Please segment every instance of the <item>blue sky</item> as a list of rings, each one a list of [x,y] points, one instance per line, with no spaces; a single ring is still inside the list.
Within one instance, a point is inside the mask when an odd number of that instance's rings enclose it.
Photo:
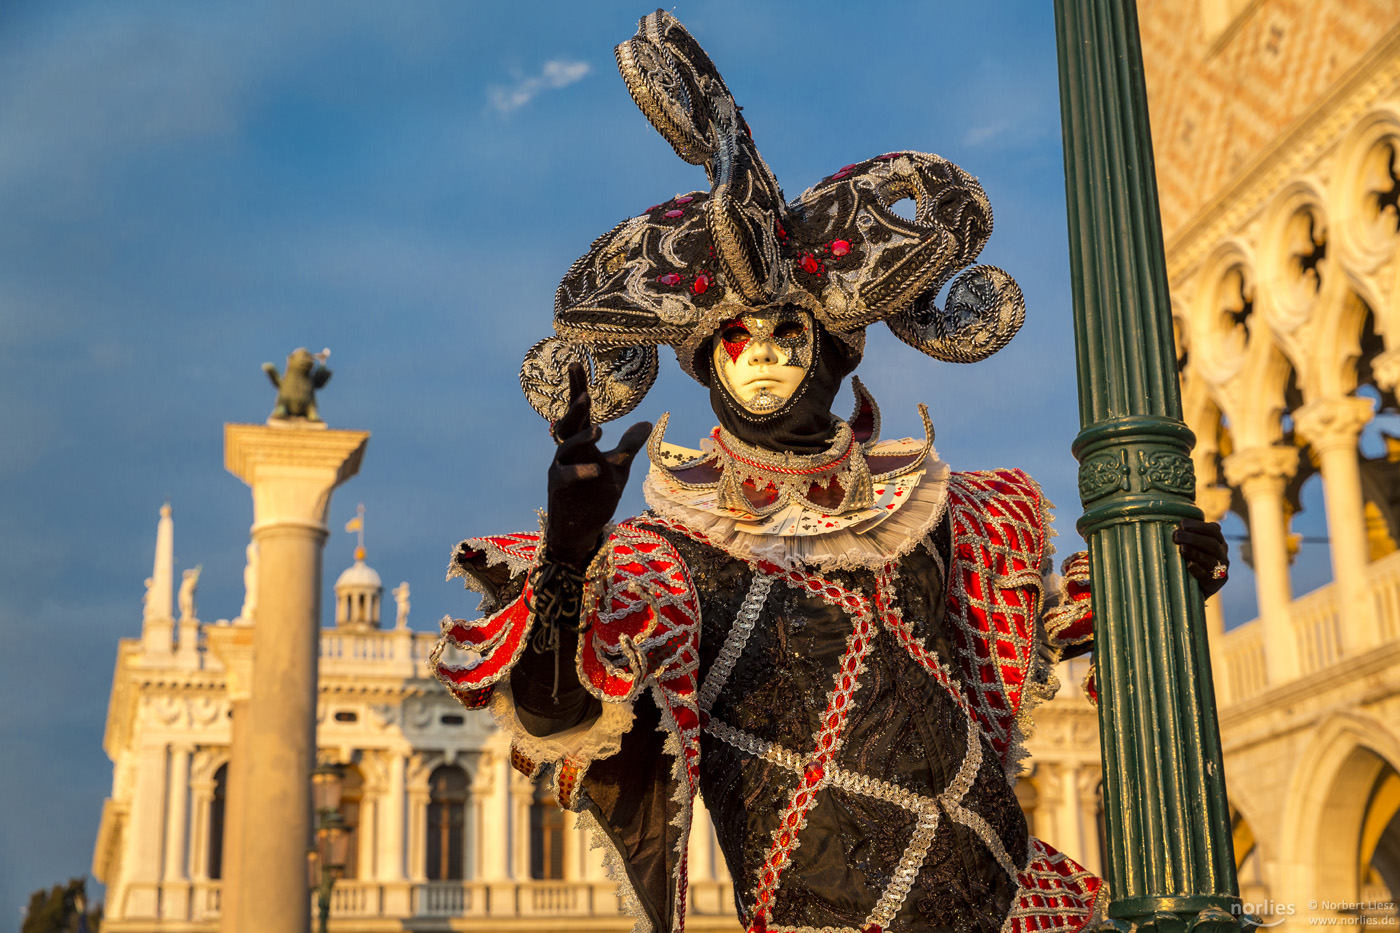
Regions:
[[[15,2],[0,5],[0,485],[0,636],[0,917],[15,915],[31,890],[86,872],[112,769],[100,746],[117,639],[139,635],[142,581],[150,572],[157,507],[171,499],[179,568],[202,564],[199,612],[206,621],[238,614],[251,502],[245,487],[222,469],[222,423],[263,421],[274,396],[258,366],[299,346],[333,349],[320,410],[333,426],[373,431],[361,475],[335,495],[327,557],[327,585],[350,560],[354,541],[337,530],[365,503],[369,559],[388,583],[411,582],[414,628],[428,631],[443,614],[468,615],[476,601],[441,579],[450,547],[464,535],[532,527],[552,444],[515,382],[523,350],[549,332],[553,292],[564,271],[598,234],[660,200],[704,185],[703,171],[680,161],[634,107],[614,69],[611,47],[632,34],[647,5],[609,3],[341,2],[335,4]],[[1073,549],[1075,396],[1056,78],[1050,4],[1027,2],[767,5],[687,1],[672,8],[718,63],[789,198],[846,163],[900,147],[941,153],[982,179],[998,222],[983,259],[1012,271],[1027,294],[1028,324],[1006,351],[976,367],[933,363],[875,326],[861,374],[882,406],[886,437],[918,433],[917,400],[930,404],[941,455],[958,469],[1026,466],[1062,507],[1062,552]],[[706,396],[663,351],[663,375],[634,418],[673,411],[671,437],[680,442],[710,429]],[[1252,617],[1250,581],[1242,571],[1229,591],[1235,621]],[[641,509],[635,481],[623,509]]]

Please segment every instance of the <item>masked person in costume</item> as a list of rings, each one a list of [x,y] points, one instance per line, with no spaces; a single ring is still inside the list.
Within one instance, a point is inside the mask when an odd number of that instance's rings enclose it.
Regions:
[[[452,571],[484,594],[479,621],[448,621],[432,662],[439,677],[467,708],[489,708],[513,739],[513,765],[549,782],[562,806],[579,811],[613,849],[612,865],[647,930],[684,929],[687,843],[695,794],[702,792],[732,876],[739,919],[750,931],[1076,930],[1102,909],[1102,882],[1029,832],[1013,790],[1031,707],[1054,693],[1053,661],[1091,648],[1087,561],[1078,554],[1053,574],[1049,505],[1036,484],[1017,469],[957,474],[937,458],[923,405],[924,439],[881,441],[876,404],[855,378],[856,413],[844,422],[829,409],[842,381],[861,361],[866,327],[882,321],[903,341],[939,360],[974,363],[1005,345],[1025,318],[1020,289],[1004,270],[972,264],[992,230],[990,205],[976,180],[939,156],[897,151],[843,167],[788,204],[758,153],[740,111],[710,60],[673,16],[658,10],[615,53],[633,99],[684,160],[705,166],[711,187],[661,203],[603,235],[566,275],[556,297],[554,335],[529,350],[520,378],[529,402],[549,421],[558,445],[548,476],[548,508],[541,532],[467,539],[454,551]],[[613,451],[599,450],[600,424],[632,411],[656,379],[659,344],[672,346],[683,370],[707,388],[720,426],[694,450],[665,442],[665,423],[633,425]],[[1211,593],[1224,581],[1227,555],[1217,527],[1196,523],[1177,532],[1189,569]],[[645,443],[652,465],[643,485],[650,512],[610,525],[634,456]],[[917,204],[912,222],[889,209],[904,197]]]

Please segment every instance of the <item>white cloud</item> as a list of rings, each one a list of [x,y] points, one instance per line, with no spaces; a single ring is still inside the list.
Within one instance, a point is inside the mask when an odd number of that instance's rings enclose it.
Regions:
[[[527,104],[543,91],[565,87],[581,80],[591,72],[591,66],[587,62],[556,59],[545,63],[539,74],[519,79],[511,86],[491,85],[487,90],[491,106],[501,113],[509,113]]]

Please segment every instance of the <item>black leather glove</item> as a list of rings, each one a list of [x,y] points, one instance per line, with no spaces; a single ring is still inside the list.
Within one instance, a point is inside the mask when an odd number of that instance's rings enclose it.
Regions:
[[[1187,569],[1198,582],[1205,597],[1210,598],[1223,587],[1228,579],[1229,559],[1228,546],[1218,523],[1187,519],[1183,519],[1172,537],[1187,565]]]
[[[548,473],[548,511],[546,549],[549,559],[578,570],[583,570],[599,546],[601,533],[612,518],[626,485],[634,457],[644,445],[652,429],[651,423],[640,422],[629,427],[612,451],[600,451],[597,444],[602,435],[601,429],[590,422],[591,404],[584,367],[576,362],[568,370],[570,405],[553,429],[558,446]]]

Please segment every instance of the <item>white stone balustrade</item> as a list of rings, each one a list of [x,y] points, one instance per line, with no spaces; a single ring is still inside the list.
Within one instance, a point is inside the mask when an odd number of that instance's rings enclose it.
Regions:
[[[1293,601],[1290,608],[1290,625],[1299,666],[1297,677],[1281,678],[1271,676],[1265,665],[1265,628],[1257,618],[1226,633],[1222,641],[1224,653],[1222,671],[1231,702],[1240,702],[1291,681],[1314,675],[1371,649],[1364,638],[1349,630],[1349,625],[1362,624],[1370,626],[1372,617],[1378,621],[1383,644],[1400,640],[1400,550],[1366,566],[1365,591],[1374,614],[1352,614],[1353,623],[1344,614],[1338,585],[1329,584]]]
[[[423,882],[393,882],[340,880],[332,890],[331,921],[507,916],[565,918],[615,918],[625,915],[615,886],[611,881],[519,881],[506,883],[475,881]],[[214,931],[221,914],[221,886],[219,881],[198,882],[163,882],[131,885],[128,892],[149,903],[181,905],[180,914],[168,913],[164,919],[187,922],[187,930]],[[688,914],[691,918],[734,917],[730,883],[713,881],[691,883]],[[389,906],[397,902],[409,904],[408,912],[395,912]],[[410,894],[407,898],[394,896],[405,890]]]

